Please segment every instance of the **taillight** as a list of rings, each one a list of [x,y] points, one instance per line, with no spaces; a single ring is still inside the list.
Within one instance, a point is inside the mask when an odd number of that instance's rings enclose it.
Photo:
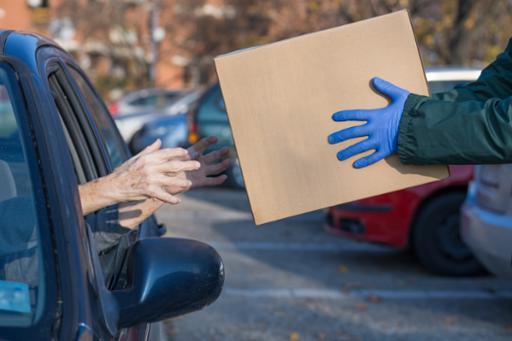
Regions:
[[[188,136],[188,142],[191,144],[193,144],[199,141],[199,135],[197,131],[197,123],[193,122],[191,125]]]
[[[111,115],[112,116],[114,117],[118,115],[119,111],[118,110],[118,105],[115,101],[114,103],[110,103],[108,106],[108,109]]]
[[[195,118],[197,113],[197,108],[195,108],[189,112],[187,119],[188,127],[188,135],[187,139],[189,144],[193,144],[199,141],[200,137],[198,131],[198,126],[197,122]]]

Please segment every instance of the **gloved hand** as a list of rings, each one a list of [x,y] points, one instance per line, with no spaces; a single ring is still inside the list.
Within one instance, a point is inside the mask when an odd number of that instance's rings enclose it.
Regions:
[[[352,164],[356,168],[361,168],[372,164],[396,152],[397,148],[399,123],[404,107],[405,102],[410,93],[409,92],[386,81],[380,78],[376,77],[372,79],[372,83],[377,91],[390,99],[390,104],[382,108],[366,110],[345,110],[334,113],[332,117],[334,121],[367,121],[367,123],[338,131],[328,136],[328,143],[333,144],[359,137],[368,136],[368,138],[350,146],[345,149],[338,152],[337,156],[339,160],[345,160],[353,156],[373,149],[375,152],[369,155],[359,159]]]

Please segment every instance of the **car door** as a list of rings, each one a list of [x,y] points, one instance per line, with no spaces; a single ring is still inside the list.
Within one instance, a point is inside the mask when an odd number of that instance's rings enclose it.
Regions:
[[[233,147],[234,144],[228,119],[224,102],[220,88],[220,85],[216,84],[204,94],[199,104],[198,104],[196,121],[199,138],[209,136],[217,136],[218,142],[215,148],[229,147]]]
[[[49,87],[54,96],[58,107],[68,106],[69,110],[58,109],[65,132],[67,130],[69,149],[75,164],[75,170],[81,184],[95,179],[99,176],[103,176],[109,173],[123,162],[130,156],[128,151],[105,107],[81,71],[72,61],[69,57],[54,49],[46,48],[43,54],[48,61],[46,68]],[[90,243],[99,256],[99,264],[93,264],[95,271],[101,271],[104,278],[103,283],[97,284],[107,290],[125,288],[127,281],[126,277],[125,260],[128,250],[139,237],[139,231],[125,229],[119,225],[119,214],[117,204],[88,215],[86,218],[93,237]],[[148,329],[146,325],[142,325],[130,328],[130,339],[141,339]],[[160,235],[153,217],[143,222],[138,230],[155,231],[152,235]],[[105,299],[109,300],[109,294],[105,293]],[[127,331],[121,331],[120,336],[124,335]],[[109,309],[108,305],[105,310]]]
[[[28,128],[26,104],[22,100],[21,89],[16,79],[16,73],[10,64],[1,60],[0,65],[0,175],[2,182],[0,189],[0,335],[7,338],[34,335],[52,336],[53,321],[47,317],[55,314],[57,307],[57,283],[55,263],[52,259],[51,235],[47,231],[48,223],[47,214],[38,205],[46,201],[39,193],[43,180],[36,166],[37,158],[31,142],[31,135]]]
[[[88,327],[92,322],[87,305],[88,291],[84,289],[88,284],[87,272],[81,267],[85,262],[83,244],[73,228],[81,223],[72,210],[79,202],[77,192],[69,189],[73,184],[70,172],[70,160],[58,153],[60,138],[55,123],[45,115],[48,107],[45,96],[24,64],[15,59],[0,57],[0,174],[2,181],[0,188],[0,335],[2,339],[22,340],[93,337]]]
[[[91,118],[99,133],[101,138],[98,142],[104,144],[107,152],[106,159],[107,168],[111,171],[129,158],[130,154],[105,105],[84,73],[74,64],[68,60],[66,66],[66,70],[75,86],[75,90],[80,96],[86,106]],[[140,325],[121,331],[120,339],[127,340],[145,339],[151,336],[157,335],[161,335],[161,324],[153,324],[151,328],[147,325]],[[157,225],[154,215],[148,218],[139,226],[137,238],[144,238],[158,236],[162,235],[165,231],[165,227]],[[109,285],[109,289],[117,289],[126,287],[126,279],[125,274],[116,273],[114,278]],[[124,259],[120,261],[117,256],[113,261],[124,265]],[[119,247],[128,247],[127,243]]]
[[[57,118],[59,127],[64,132],[65,142],[61,144],[61,154],[67,154],[73,162],[73,169],[76,180],[74,187],[107,174],[108,170],[104,155],[103,145],[98,143],[97,133],[92,129],[86,113],[78,96],[71,85],[65,71],[65,67],[58,53],[53,52],[50,48],[42,48],[39,60],[42,65],[40,75],[45,87],[45,92],[51,94],[53,105],[51,106],[52,116]],[[108,260],[116,257],[117,262],[121,261],[116,253],[120,238],[124,238],[126,229],[120,228],[116,223],[118,214],[116,204],[87,216],[85,227],[83,217],[81,217],[82,224],[78,228],[78,232],[82,234],[82,239],[88,262],[81,264],[87,268],[91,285],[90,294],[94,297],[87,302],[94,320],[90,326],[96,335],[116,335],[117,330],[115,309],[116,305],[108,287],[119,278],[112,269],[116,263]],[[105,257],[101,256],[104,251]]]

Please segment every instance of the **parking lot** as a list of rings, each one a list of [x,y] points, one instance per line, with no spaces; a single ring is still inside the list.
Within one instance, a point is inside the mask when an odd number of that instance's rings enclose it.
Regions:
[[[172,340],[449,340],[509,340],[512,336],[512,289],[509,281],[487,276],[472,278],[446,278],[434,276],[423,269],[407,251],[398,251],[379,246],[345,240],[326,234],[322,227],[322,211],[258,227],[254,226],[245,192],[226,189],[190,191],[180,206],[162,208],[156,216],[168,225],[168,235],[188,237],[209,243],[219,251],[225,263],[226,279],[223,292],[218,300],[204,310],[166,322],[167,330]]]

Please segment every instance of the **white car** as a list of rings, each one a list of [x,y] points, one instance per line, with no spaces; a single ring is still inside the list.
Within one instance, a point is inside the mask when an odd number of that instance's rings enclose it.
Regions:
[[[150,122],[163,116],[170,116],[186,112],[191,104],[198,98],[201,92],[199,90],[185,91],[180,92],[163,89],[145,89],[130,93],[117,102],[110,106],[110,111],[123,138],[127,143],[131,139],[136,132],[146,123]]]
[[[461,232],[463,239],[483,265],[491,272],[499,276],[512,278],[512,176],[512,164],[505,164],[501,165],[488,165],[476,167],[475,178],[472,182],[462,210]]]

